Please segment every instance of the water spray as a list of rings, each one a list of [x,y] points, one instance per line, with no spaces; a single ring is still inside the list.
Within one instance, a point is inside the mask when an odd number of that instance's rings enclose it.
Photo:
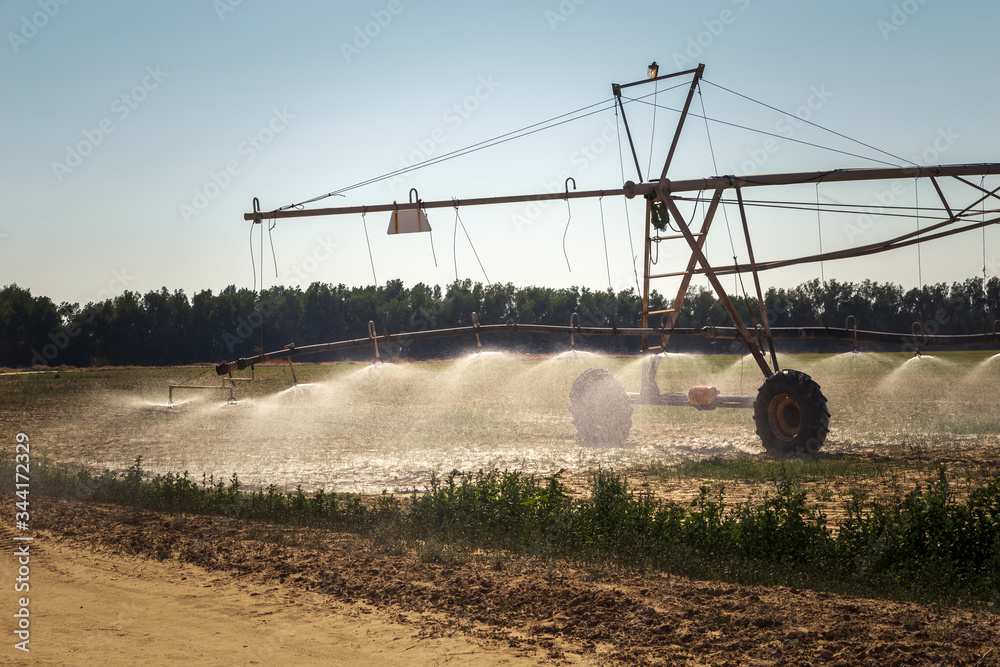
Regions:
[[[471,326],[378,335],[371,320],[366,338],[296,347],[219,364],[216,369],[232,399],[233,372],[273,359],[287,359],[290,365],[292,355],[340,351],[372,344],[376,363],[381,362],[378,342],[413,341],[447,336],[474,335],[481,350],[483,334],[516,332],[569,335],[571,351],[577,335],[635,336],[641,353],[664,351],[670,337],[687,335],[741,341],[765,377],[755,396],[723,396],[715,387],[697,386],[684,393],[661,393],[656,379],[661,357],[651,356],[644,367],[640,392],[628,394],[619,381],[601,369],[592,369],[577,377],[570,395],[570,406],[579,441],[619,445],[628,438],[633,404],[687,406],[702,410],[726,407],[753,408],[756,431],[767,451],[779,455],[816,453],[829,433],[829,412],[821,387],[804,372],[779,368],[774,339],[818,339],[850,341],[856,354],[859,341],[899,346],[906,334],[858,330],[856,317],[848,317],[843,329],[824,327],[770,328],[758,272],[797,265],[868,256],[999,224],[1000,217],[971,221],[969,211],[994,193],[961,177],[1000,174],[1000,163],[921,165],[735,176],[721,175],[698,179],[674,180],[667,177],[691,103],[705,69],[701,63],[695,68],[669,74],[611,86],[615,101],[623,120],[640,182],[626,181],[620,189],[576,190],[576,181],[569,177],[563,191],[423,202],[412,188],[408,202],[331,208],[306,209],[296,204],[262,214],[255,199],[253,212],[244,214],[246,220],[392,212],[388,234],[431,232],[426,210],[470,206],[540,201],[565,200],[611,196],[642,197],[646,201],[644,271],[640,328],[618,328],[612,318],[611,327],[583,327],[574,312],[568,327],[519,323],[482,324],[473,312]],[[780,204],[802,210],[802,202],[745,200],[743,190],[760,187],[905,179],[931,179],[947,213],[921,229],[892,238],[804,257],[757,261],[751,241],[747,207]],[[659,177],[642,175],[623,100],[624,89],[688,75],[691,80]],[[738,205],[749,259],[746,265],[712,266],[704,249],[716,210],[729,204]],[[676,326],[691,279],[698,274],[707,279],[734,326],[682,328]],[[752,274],[761,316],[759,325],[753,312],[746,324],[720,281],[719,276]],[[1000,338],[996,321],[990,333],[967,335],[927,335],[919,322],[912,329],[916,357],[929,345],[958,346],[996,344]],[[651,248],[669,240],[685,244],[691,255],[683,271],[653,274]],[[680,276],[681,284],[671,307],[650,311],[651,280]],[[946,178],[974,189],[975,201],[964,208],[949,202],[935,179]],[[688,220],[677,202],[693,200],[697,203]],[[700,228],[694,230],[699,201],[703,204]],[[648,339],[659,335],[660,349],[649,348]],[[680,233],[672,236],[660,236],[668,225]],[[651,325],[650,316],[662,315],[659,326]]]
[[[376,334],[376,328],[373,320],[370,320],[368,324],[368,331],[369,339],[373,343],[374,349],[374,358],[373,363],[380,363],[381,361],[378,348],[378,337]]]
[[[208,385],[172,384],[168,385],[168,398],[167,407],[174,407],[173,397],[174,391],[178,389],[191,390],[197,390],[222,391],[228,393],[227,403],[237,403],[234,392],[237,382],[250,382],[255,379],[254,366],[250,364],[250,369],[251,373],[250,377],[237,377],[233,376],[232,371],[227,371],[225,375],[221,374],[221,385]]]
[[[857,336],[857,321],[854,315],[849,315],[845,321],[845,329],[852,329],[852,321],[853,323],[853,347],[852,354],[858,354],[859,352]]]

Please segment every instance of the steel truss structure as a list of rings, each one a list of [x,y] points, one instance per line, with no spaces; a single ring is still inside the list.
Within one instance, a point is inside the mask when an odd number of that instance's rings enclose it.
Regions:
[[[294,345],[219,364],[215,372],[234,381],[233,373],[269,361],[373,345],[378,359],[378,345],[448,336],[519,332],[570,335],[594,335],[641,336],[641,353],[664,352],[671,336],[691,336],[742,341],[765,378],[757,397],[721,396],[710,388],[695,388],[686,394],[661,394],[655,380],[661,357],[651,353],[639,394],[628,394],[626,402],[665,405],[688,405],[704,409],[720,407],[753,407],[757,431],[767,450],[779,454],[816,452],[827,435],[829,415],[820,388],[803,372],[779,369],[774,339],[824,338],[857,342],[894,343],[909,340],[915,349],[928,346],[997,345],[1000,341],[997,321],[991,331],[973,335],[927,335],[917,323],[909,334],[860,330],[848,322],[842,327],[770,327],[758,273],[799,264],[866,256],[931,241],[1000,223],[998,187],[988,191],[967,177],[1000,174],[1000,163],[852,169],[672,180],[667,177],[695,93],[704,72],[704,64],[693,69],[612,87],[615,103],[622,115],[638,178],[612,190],[575,191],[567,186],[564,192],[509,195],[457,200],[421,201],[411,189],[411,202],[334,208],[259,210],[258,202],[243,218],[254,223],[302,217],[412,211],[418,216],[426,209],[614,196],[645,198],[645,220],[641,328],[582,327],[575,315],[568,326],[507,323],[481,325],[473,313],[473,326],[434,330],[377,334],[372,322],[367,337],[305,346]],[[932,221],[919,230],[856,247],[779,260],[755,261],[746,208],[779,205],[815,211],[807,203],[744,200],[745,189],[792,185],[904,179],[929,179],[940,200],[940,208],[922,208],[919,213],[936,212]],[[690,75],[691,82],[658,179],[643,178],[621,92],[631,87]],[[593,408],[619,404],[624,391],[614,378],[589,371],[578,378],[570,398],[580,439],[596,444],[619,444],[627,435],[624,406],[605,423],[593,423],[586,413],[601,412]],[[744,265],[712,266],[705,253],[705,245],[720,205],[736,205],[750,261]],[[731,319],[733,327],[676,327],[677,320],[693,276],[705,276]],[[759,324],[748,326],[724,289],[719,276],[751,273],[760,313]],[[683,240],[691,254],[685,266],[674,272],[654,273],[652,250],[658,243]],[[669,309],[650,310],[651,282],[666,278],[680,278],[680,285]],[[944,178],[962,184],[970,199],[959,203],[946,197],[940,183]],[[700,220],[684,216],[677,204],[688,200],[708,204]],[[974,210],[988,200],[995,208]],[[232,383],[222,383],[232,398]]]

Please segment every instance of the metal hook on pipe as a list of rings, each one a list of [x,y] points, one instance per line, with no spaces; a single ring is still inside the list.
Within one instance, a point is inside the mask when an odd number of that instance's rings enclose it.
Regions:
[[[474,327],[476,331],[475,335],[477,343],[477,347],[481,349],[482,347],[478,331],[480,327],[479,319],[477,313],[473,311],[471,314],[471,319]]]
[[[918,357],[921,356],[920,345],[926,345],[927,338],[921,322],[916,321],[911,325],[911,330],[913,337],[915,352],[914,357]],[[917,343],[918,338],[923,342]]]
[[[416,188],[411,188],[409,194],[409,202],[414,204],[414,199],[416,199],[416,203],[420,204],[419,203],[419,196]]]
[[[568,216],[562,242],[565,260],[566,260],[568,271],[572,271],[566,248],[566,240],[572,216],[570,204],[568,196],[569,192],[569,184],[571,180],[573,183],[573,189],[576,190],[576,185],[574,177],[567,177],[565,184],[565,191],[567,195],[566,201]]]
[[[253,199],[253,213],[254,217],[253,220],[254,224],[261,224],[262,220],[260,209],[259,199],[255,196]]]
[[[229,394],[229,398],[227,399],[227,403],[234,404],[237,402],[234,395],[235,383],[232,374],[231,369],[228,374],[229,386],[228,384]],[[227,378],[223,377],[224,386]]]
[[[375,363],[380,362],[380,358],[379,353],[377,339],[376,330],[374,322],[370,319],[368,326],[369,339],[373,341],[375,356]]]
[[[571,314],[570,329],[571,327],[570,335],[571,343],[570,348],[571,350],[575,349],[574,330],[579,333],[580,329],[580,320],[579,315],[576,311]]]
[[[857,321],[854,315],[849,315],[845,321],[845,329],[851,329],[851,322],[853,322],[853,347],[854,345],[853,353],[859,353],[857,338]]]
[[[295,373],[291,355],[286,357],[290,369],[293,382],[293,386],[297,386],[298,384],[297,378]],[[295,345],[293,341],[292,343],[286,344],[285,349],[291,351],[295,349]]]

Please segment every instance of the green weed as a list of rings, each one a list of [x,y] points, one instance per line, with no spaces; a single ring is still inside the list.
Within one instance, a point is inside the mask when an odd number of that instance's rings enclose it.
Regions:
[[[250,523],[260,538],[285,544],[320,544],[319,529],[350,531],[370,537],[377,546],[400,552],[416,543],[421,561],[449,565],[463,564],[476,549],[485,550],[496,567],[506,567],[506,558],[520,554],[571,559],[599,572],[624,566],[656,569],[680,575],[756,584],[774,584],[888,598],[968,604],[990,609],[1000,589],[1000,475],[971,486],[959,501],[942,465],[927,482],[902,495],[870,499],[857,495],[847,503],[847,516],[836,535],[827,528],[824,513],[806,503],[806,494],[787,477],[778,480],[761,501],[727,506],[724,485],[704,486],[689,505],[660,501],[646,490],[634,491],[623,474],[600,469],[591,476],[589,494],[573,499],[556,474],[545,477],[495,470],[434,476],[424,490],[402,499],[386,493],[372,500],[348,494],[281,492],[273,486],[260,490],[246,490],[234,474],[227,483],[210,477],[196,482],[181,474],[146,475],[139,457],[124,473],[76,471],[41,459],[32,463],[32,492],[121,504],[132,508],[180,514],[212,514]],[[14,461],[0,458],[0,491],[12,493]],[[173,547],[169,534],[157,547],[157,558],[170,558]]]

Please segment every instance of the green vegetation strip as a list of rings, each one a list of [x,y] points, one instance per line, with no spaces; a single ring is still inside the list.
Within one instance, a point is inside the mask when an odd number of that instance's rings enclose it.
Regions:
[[[714,457],[698,460],[684,460],[671,464],[656,462],[644,467],[644,471],[653,476],[663,479],[683,479],[738,480],[753,482],[779,482],[786,481],[797,483],[826,479],[860,476],[871,478],[882,478],[891,470],[905,467],[918,468],[917,464],[898,459],[887,459],[872,461],[859,461],[853,458],[842,458],[821,455],[812,458],[783,461],[763,460],[747,457]]]
[[[557,474],[541,478],[517,472],[494,471],[433,477],[426,490],[401,498],[385,494],[373,500],[350,494],[283,492],[272,486],[262,490],[244,491],[235,474],[228,483],[173,474],[147,476],[139,458],[124,474],[79,472],[44,460],[32,463],[32,492],[74,499],[116,503],[147,510],[219,515],[238,520],[317,527],[361,533],[385,548],[404,549],[423,543],[423,556],[432,560],[443,547],[495,550],[603,564],[656,569],[680,575],[748,584],[784,585],[872,597],[967,605],[994,612],[1000,604],[1000,474],[977,485],[960,502],[951,490],[945,468],[940,466],[930,480],[898,498],[848,501],[846,519],[835,534],[827,528],[825,514],[806,504],[806,494],[786,479],[777,482],[761,503],[726,506],[723,491],[705,487],[690,505],[664,501],[629,489],[625,476],[605,469],[592,474],[588,497],[573,498]],[[14,480],[13,459],[0,459],[0,480]]]

